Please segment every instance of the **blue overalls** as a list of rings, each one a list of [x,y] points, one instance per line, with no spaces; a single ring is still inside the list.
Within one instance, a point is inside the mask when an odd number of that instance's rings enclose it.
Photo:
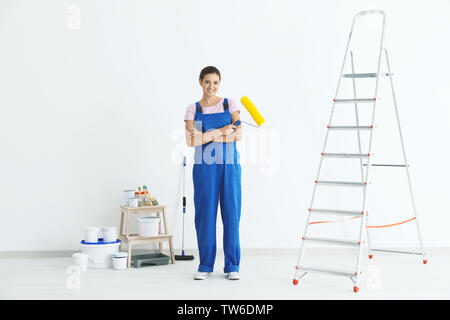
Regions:
[[[240,256],[239,225],[241,210],[241,167],[239,163],[239,155],[236,148],[236,142],[225,143],[215,142],[209,142],[195,148],[195,162],[193,170],[195,217],[195,223],[200,260],[198,271],[203,272],[213,272],[214,263],[216,254],[216,230],[217,210],[219,199],[223,226],[223,244],[225,259],[224,273],[239,271]],[[231,115],[228,109],[228,100],[224,98],[224,113],[203,114],[199,101],[196,105],[196,111],[194,125],[196,129],[203,132],[219,128],[231,124]]]

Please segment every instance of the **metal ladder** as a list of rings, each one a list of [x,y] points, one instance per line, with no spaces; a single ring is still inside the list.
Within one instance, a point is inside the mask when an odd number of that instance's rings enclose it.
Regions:
[[[418,221],[417,213],[406,154],[401,129],[391,70],[387,50],[383,49],[383,44],[385,25],[385,13],[380,10],[359,11],[354,17],[346,48],[330,117],[327,127],[327,131],[322,151],[321,158],[316,178],[305,228],[301,243],[301,247],[294,275],[293,284],[298,285],[300,279],[308,273],[318,273],[351,278],[354,285],[353,292],[359,292],[358,282],[360,277],[362,249],[365,243],[364,238],[364,228],[367,232],[367,241],[370,260],[373,256],[372,251],[376,251],[422,255],[424,265],[427,261]],[[420,252],[400,251],[376,249],[370,247],[369,230],[370,226],[366,225],[367,214],[366,207],[367,192],[370,179],[371,166],[386,167],[398,167],[405,168],[413,210],[414,218],[395,224],[375,227],[385,227],[392,226],[415,220],[420,246]],[[389,77],[390,83],[403,156],[403,164],[372,164],[372,140],[374,128],[375,113],[377,101],[379,81],[381,77]],[[347,74],[343,73],[355,24],[358,18],[367,15],[382,15],[382,26],[378,57],[377,69],[375,73],[355,73],[353,54],[350,50],[351,73]],[[309,266],[303,265],[305,247],[306,243],[319,243],[329,245],[347,246],[356,247],[358,251],[356,265],[354,270],[342,270],[325,267]],[[308,228],[311,216],[316,214],[349,217],[353,219],[360,218],[359,240],[350,240],[312,237],[308,236]],[[317,188],[323,185],[342,187],[352,187],[363,188],[363,198],[361,210],[337,210],[317,208],[313,206]],[[356,158],[360,160],[361,174],[361,181],[352,182],[346,181],[327,181],[319,178],[324,158]],[[356,131],[359,145],[359,153],[325,153],[329,133],[338,130],[347,130]],[[332,119],[336,104],[354,104],[356,120],[356,126],[332,126]],[[362,78],[376,78],[374,97],[363,99],[357,99],[355,80]],[[360,103],[372,104],[371,124],[367,126],[359,126],[358,107]],[[347,99],[337,99],[338,94],[342,79],[351,79],[353,87],[353,98]],[[361,153],[360,131],[369,131],[368,153]],[[387,72],[380,72],[381,61],[383,53],[386,60]],[[363,167],[367,167],[364,175]],[[364,158],[368,163],[363,163]]]

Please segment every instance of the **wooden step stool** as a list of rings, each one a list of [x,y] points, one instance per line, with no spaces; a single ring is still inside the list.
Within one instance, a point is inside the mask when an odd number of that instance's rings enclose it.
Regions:
[[[127,243],[128,250],[127,265],[129,269],[131,265],[131,249],[133,245],[158,242],[159,246],[159,252],[162,253],[162,246],[163,242],[169,242],[171,260],[174,265],[175,260],[173,248],[172,235],[168,233],[165,211],[166,206],[164,205],[149,206],[137,207],[137,208],[121,205],[121,213],[119,240],[121,240],[121,245]],[[137,214],[148,214],[150,213],[156,213],[158,218],[160,219],[158,232],[158,236],[146,237],[142,237],[137,234],[130,234],[129,231],[130,217]],[[124,234],[124,220],[126,229]],[[164,226],[164,230],[162,230],[162,225]]]

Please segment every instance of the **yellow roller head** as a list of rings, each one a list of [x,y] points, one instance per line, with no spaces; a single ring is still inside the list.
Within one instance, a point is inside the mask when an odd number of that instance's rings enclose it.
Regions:
[[[240,101],[244,106],[252,117],[257,125],[259,126],[263,124],[265,121],[265,120],[258,111],[254,105],[247,96],[243,96]]]

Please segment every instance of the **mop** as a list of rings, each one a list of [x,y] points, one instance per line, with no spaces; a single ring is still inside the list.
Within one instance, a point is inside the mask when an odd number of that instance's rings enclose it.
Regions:
[[[184,155],[183,160],[183,220],[182,239],[182,254],[180,255],[175,255],[175,260],[193,260],[195,256],[191,255],[185,255],[184,246],[184,233],[185,225],[186,205],[185,183],[185,172],[186,162],[186,158]]]

